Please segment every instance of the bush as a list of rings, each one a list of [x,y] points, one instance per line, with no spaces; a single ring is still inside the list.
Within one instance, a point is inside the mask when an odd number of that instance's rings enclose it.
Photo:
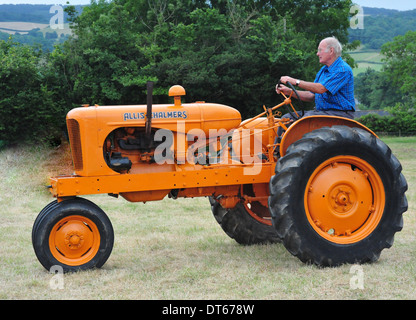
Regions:
[[[46,63],[40,51],[36,50],[34,47],[26,46],[13,42],[12,37],[6,41],[0,40],[0,140],[10,143],[39,140],[48,141],[56,139],[61,133],[61,125],[64,121],[65,113],[53,98],[54,93],[48,88],[51,86]]]
[[[370,129],[375,132],[398,133],[406,135],[412,134],[416,134],[416,112],[415,108],[406,106],[402,104],[398,104],[392,108],[386,108],[386,110],[390,112],[392,116],[382,116],[375,114],[369,114],[356,120],[358,121],[366,126]]]

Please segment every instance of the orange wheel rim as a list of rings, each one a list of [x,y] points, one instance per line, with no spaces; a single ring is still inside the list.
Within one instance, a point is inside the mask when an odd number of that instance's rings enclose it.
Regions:
[[[255,184],[250,187],[253,189],[245,189],[242,185],[242,194],[249,199],[243,202],[245,209],[249,214],[252,217],[259,222],[268,226],[272,226],[271,218],[267,200],[269,195],[268,188],[268,184]]]
[[[244,206],[246,210],[254,219],[263,224],[271,226],[272,225],[271,218],[269,215],[269,209],[258,202],[251,202],[253,203],[247,202],[249,203],[244,203]]]
[[[100,235],[97,226],[89,219],[82,216],[75,216],[77,215],[64,218],[61,220],[53,227],[49,237],[49,245],[52,255],[61,263],[71,266],[78,266],[89,262],[98,252],[100,245]]]
[[[374,168],[364,160],[353,156],[339,156],[330,159],[321,164],[312,174],[307,184],[304,199],[305,211],[310,224],[319,235],[329,241],[339,244],[348,244],[355,243],[367,237],[373,232],[379,223],[384,211],[385,201],[384,187],[380,177]]]

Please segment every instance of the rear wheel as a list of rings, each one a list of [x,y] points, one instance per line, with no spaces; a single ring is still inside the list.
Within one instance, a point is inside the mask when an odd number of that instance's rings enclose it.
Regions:
[[[211,209],[216,220],[227,235],[240,244],[244,245],[263,244],[280,242],[275,229],[272,225],[271,218],[267,203],[267,196],[263,196],[266,191],[268,194],[267,185],[246,185],[242,187],[243,198],[243,202],[238,203],[234,208],[230,209],[223,208],[217,201],[210,197]]]
[[[271,179],[269,203],[273,223],[287,250],[303,261],[324,266],[334,266],[346,263],[362,263],[376,261],[384,248],[388,248],[393,244],[394,234],[402,229],[402,213],[407,210],[407,201],[405,195],[407,184],[401,172],[401,165],[383,142],[362,129],[339,126],[314,130],[289,147],[285,156],[280,159],[276,167],[276,175]]]
[[[114,240],[114,232],[110,221],[105,213],[97,206],[88,200],[79,198],[75,198],[58,203],[55,201],[47,206],[41,212],[35,221],[32,232],[32,240],[34,249],[37,257],[41,264],[48,270],[54,265],[58,265],[62,266],[65,272],[83,270],[102,266],[106,261],[111,253]]]

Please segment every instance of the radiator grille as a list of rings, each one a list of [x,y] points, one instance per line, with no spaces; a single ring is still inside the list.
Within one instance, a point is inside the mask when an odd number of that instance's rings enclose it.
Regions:
[[[81,142],[80,131],[78,122],[74,119],[68,119],[67,121],[67,125],[70,142],[73,162],[75,171],[78,171],[83,170],[83,162],[82,153]]]

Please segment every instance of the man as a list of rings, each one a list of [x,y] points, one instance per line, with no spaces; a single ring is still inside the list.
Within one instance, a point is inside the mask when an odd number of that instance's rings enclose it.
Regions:
[[[280,77],[281,82],[286,84],[288,81],[293,85],[305,90],[306,91],[298,91],[299,96],[302,101],[310,102],[315,101],[315,110],[310,111],[306,111],[304,116],[319,115],[328,115],[339,116],[353,119],[355,110],[354,87],[353,73],[351,67],[341,59],[342,50],[342,46],[335,37],[323,39],[319,45],[317,55],[319,58],[320,63],[324,65],[318,73],[313,83],[300,80],[287,76]],[[286,95],[290,95],[292,89],[280,84],[280,87],[276,86],[276,91],[279,95],[281,91]],[[281,118],[293,118],[288,114]]]

